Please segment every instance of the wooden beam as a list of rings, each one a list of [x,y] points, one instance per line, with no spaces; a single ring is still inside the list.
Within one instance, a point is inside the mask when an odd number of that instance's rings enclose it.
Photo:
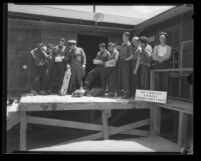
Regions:
[[[104,111],[102,111],[102,117],[103,131],[103,135],[105,140],[108,139],[109,139],[109,135],[108,132],[109,134],[108,129],[108,122],[107,113],[104,109]]]
[[[180,112],[179,113],[179,121],[178,136],[178,145],[181,147],[186,143],[187,139],[188,122],[188,115],[186,113]]]
[[[7,120],[7,131],[11,129],[13,127],[20,122],[20,112],[9,112],[9,116],[6,117],[8,117]]]
[[[22,111],[21,109],[20,114],[20,151],[25,151],[26,149],[26,137],[27,123],[26,111]]]
[[[125,115],[128,111],[129,110],[124,110],[122,111],[121,111],[118,113],[111,119],[110,124],[112,125]]]
[[[68,121],[62,120],[52,119],[36,117],[29,116],[27,117],[28,123],[30,123],[44,125],[54,126],[61,127],[75,128],[80,129],[91,130],[98,131],[102,131],[102,126],[100,125],[84,123],[76,122],[72,121]]]
[[[141,133],[148,134],[141,130],[134,130],[132,129],[136,128],[150,124],[149,123],[149,119],[146,119],[144,120],[133,123],[129,123],[131,124],[121,126],[117,128],[113,127],[109,127],[109,135],[113,135],[122,133],[123,135],[123,133],[127,134],[130,133],[130,134],[132,133],[136,135],[138,133],[139,133],[143,134]],[[65,142],[61,143],[64,144],[71,143],[73,142],[87,140],[94,140],[101,139],[103,136],[103,132],[102,131],[95,134],[93,134],[86,136],[75,139]]]

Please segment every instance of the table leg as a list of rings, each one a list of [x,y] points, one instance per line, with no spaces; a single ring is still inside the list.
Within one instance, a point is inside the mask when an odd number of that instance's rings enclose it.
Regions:
[[[161,118],[161,111],[160,107],[154,106],[154,104],[151,108],[150,106],[150,134],[153,135],[160,135]]]
[[[103,132],[104,140],[109,139],[108,125],[107,113],[106,110],[103,110],[102,113],[102,118],[103,128]]]
[[[185,143],[186,141],[187,143],[187,133],[188,123],[187,125],[188,121],[188,116],[187,114],[180,111],[179,114],[179,121],[178,136],[178,144],[181,148]]]
[[[22,111],[21,109],[20,114],[20,151],[25,151],[26,149],[26,137],[27,123],[26,115],[26,111]]]

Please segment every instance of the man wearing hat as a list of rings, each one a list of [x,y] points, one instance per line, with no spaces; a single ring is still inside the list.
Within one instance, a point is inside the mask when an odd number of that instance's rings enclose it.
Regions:
[[[69,49],[67,55],[67,68],[71,68],[71,76],[69,84],[69,88],[72,93],[75,89],[76,91],[77,82],[80,89],[83,85],[82,79],[85,74],[86,60],[86,56],[84,50],[76,45],[77,43],[78,42],[74,40],[70,40],[68,41]]]
[[[118,62],[119,57],[119,53],[117,49],[115,47],[115,43],[110,42],[108,45],[108,50],[110,53],[109,58],[108,56],[108,61],[105,62],[105,75],[106,83],[108,91],[108,92],[107,96],[109,97],[113,97],[115,94],[116,82],[117,76],[116,78],[117,74],[117,70],[116,66]]]
[[[65,38],[61,38],[58,45],[54,47],[53,55],[52,59],[53,57],[53,63],[52,72],[51,79],[52,77],[50,85],[51,92],[56,93],[58,93],[60,90],[62,84],[65,71],[66,61],[66,46],[64,45],[65,43]]]
[[[110,54],[109,51],[106,50],[105,43],[100,43],[99,46],[100,51],[98,52],[96,58],[92,61],[94,62],[92,63],[96,65],[94,69],[91,70],[88,74],[85,81],[85,85],[84,87],[85,89],[89,89],[90,86],[96,77],[99,75],[101,79],[101,87],[105,89],[106,88],[105,77],[105,70],[104,72],[105,67],[105,65],[104,67],[106,61],[107,61]]]

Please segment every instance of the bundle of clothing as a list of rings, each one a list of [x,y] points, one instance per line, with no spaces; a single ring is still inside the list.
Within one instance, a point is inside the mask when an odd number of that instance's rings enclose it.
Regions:
[[[72,93],[72,97],[76,97],[89,96],[96,97],[100,96],[104,96],[105,90],[104,88],[94,88],[90,90],[82,89],[78,89],[76,90]]]

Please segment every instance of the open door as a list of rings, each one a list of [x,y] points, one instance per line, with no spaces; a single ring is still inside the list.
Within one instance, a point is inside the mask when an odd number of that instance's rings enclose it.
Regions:
[[[86,56],[87,60],[86,67],[86,74],[84,78],[84,81],[86,77],[88,72],[94,68],[96,66],[93,63],[93,59],[96,57],[97,53],[99,50],[99,45],[98,47],[99,43],[100,43],[104,42],[106,45],[107,46],[108,41],[108,37],[97,36],[87,35],[78,35],[78,47],[82,47],[84,49]],[[99,85],[100,83],[101,82],[97,81],[101,79],[96,79],[94,86],[95,85]]]

